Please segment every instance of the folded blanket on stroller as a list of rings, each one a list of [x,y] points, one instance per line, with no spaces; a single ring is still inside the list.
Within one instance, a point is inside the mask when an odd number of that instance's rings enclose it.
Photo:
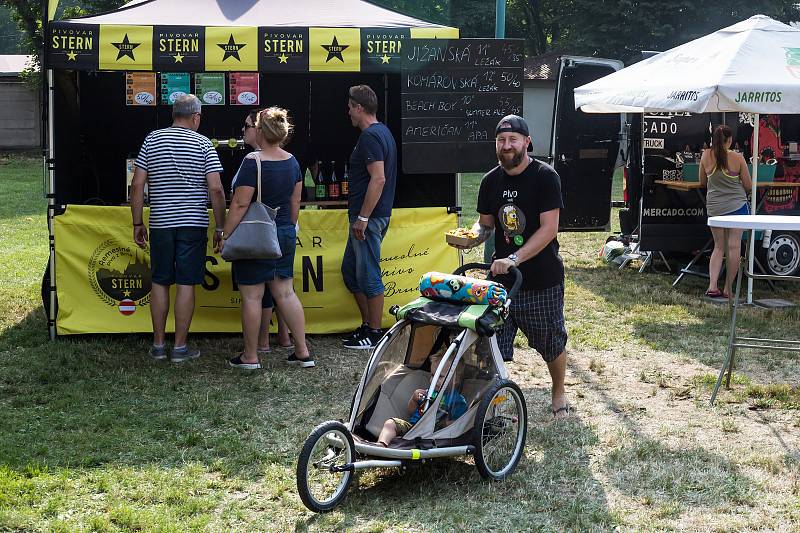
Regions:
[[[508,297],[507,291],[501,284],[487,280],[437,272],[428,272],[420,278],[420,293],[424,296],[434,300],[484,305],[489,305],[495,307],[503,307]]]

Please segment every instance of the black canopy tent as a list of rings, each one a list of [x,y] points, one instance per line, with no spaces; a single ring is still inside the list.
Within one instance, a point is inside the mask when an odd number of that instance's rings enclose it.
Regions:
[[[277,105],[290,109],[296,128],[289,148],[305,166],[316,160],[345,162],[358,134],[346,116],[346,93],[349,86],[365,82],[374,88],[381,99],[379,118],[387,124],[400,145],[400,55],[404,41],[414,38],[457,38],[459,30],[422,21],[360,0],[337,1],[299,0],[288,4],[274,0],[134,0],[117,10],[100,15],[48,23],[46,63],[48,94],[47,118],[50,218],[60,205],[96,203],[115,206],[125,202],[125,160],[135,154],[148,131],[171,124],[171,109],[164,105],[133,107],[125,104],[125,72],[260,72],[259,107]],[[395,207],[455,206],[457,190],[455,174],[403,174],[400,160]],[[200,133],[217,139],[239,138],[244,115],[255,106],[204,106]],[[245,151],[219,149],[228,184]],[[54,279],[54,241],[51,237],[50,279]],[[51,332],[54,332],[54,293],[51,289]]]

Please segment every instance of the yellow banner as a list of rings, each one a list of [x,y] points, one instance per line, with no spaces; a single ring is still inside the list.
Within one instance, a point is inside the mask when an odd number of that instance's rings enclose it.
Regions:
[[[360,71],[361,42],[360,29],[356,28],[309,28],[309,71],[337,71],[356,72]]]
[[[206,27],[205,32],[205,70],[210,71],[258,71],[258,29],[254,27]]]
[[[442,27],[440,28],[411,28],[410,33],[412,38],[444,39],[459,39],[459,29],[451,27]]]
[[[140,250],[133,242],[129,208],[70,205],[64,214],[55,217],[54,227],[56,248],[56,281],[59,309],[56,323],[58,334],[151,332],[149,250]],[[355,301],[344,286],[340,271],[341,261],[346,241],[348,222],[345,210],[302,210],[299,219],[294,286],[304,308],[308,333],[332,333],[350,330],[357,326],[360,319]],[[381,265],[386,297],[383,325],[389,327],[395,320],[387,313],[390,305],[407,303],[417,297],[419,277],[427,271],[453,271],[459,262],[457,252],[445,244],[443,233],[457,226],[456,214],[447,214],[445,208],[394,209],[389,229],[383,243]],[[231,280],[230,265],[211,251],[210,231],[204,283],[196,288],[196,307],[191,329],[195,332],[241,332],[240,297]],[[171,331],[174,323],[171,313],[166,327]]]
[[[99,69],[104,70],[152,70],[152,48],[153,26],[134,26],[100,25]]]

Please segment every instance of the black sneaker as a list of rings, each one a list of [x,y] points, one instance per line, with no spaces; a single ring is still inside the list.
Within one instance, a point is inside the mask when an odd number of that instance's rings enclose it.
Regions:
[[[228,363],[231,368],[236,368],[244,370],[257,370],[262,368],[259,362],[253,363],[246,363],[242,361],[241,355],[240,355],[228,360]]]
[[[367,327],[363,333],[343,343],[344,348],[364,350],[372,349],[377,345],[383,334],[382,334],[381,330],[372,330]]]
[[[351,341],[363,333],[369,330],[368,324],[362,323],[358,328],[346,335],[341,338],[341,340],[343,343]]]
[[[311,368],[315,367],[315,363],[314,359],[310,356],[308,358],[304,359],[297,358],[295,353],[293,353],[287,357],[287,362],[293,364],[299,364],[303,368]]]

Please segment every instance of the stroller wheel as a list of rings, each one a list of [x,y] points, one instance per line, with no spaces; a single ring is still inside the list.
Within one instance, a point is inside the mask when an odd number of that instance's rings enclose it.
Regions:
[[[502,480],[509,476],[515,469],[521,458],[525,444],[527,425],[527,410],[523,394],[516,384],[509,380],[498,380],[485,392],[475,419],[475,433],[476,443],[474,455],[475,464],[482,477],[493,480]]]
[[[353,470],[338,470],[338,468],[352,463],[356,454],[351,434],[344,425],[337,421],[329,421],[321,424],[314,429],[305,441],[298,460],[296,474],[298,491],[301,499],[308,509],[320,513],[330,511],[344,499],[353,477]]]

